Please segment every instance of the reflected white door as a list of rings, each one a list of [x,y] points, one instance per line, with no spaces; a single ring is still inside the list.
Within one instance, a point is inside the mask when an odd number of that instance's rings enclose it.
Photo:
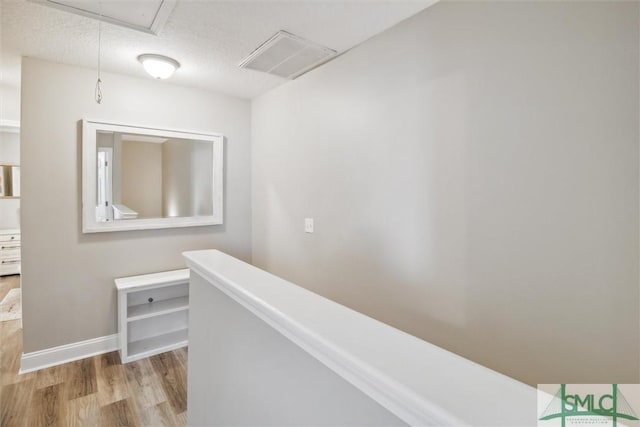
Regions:
[[[109,221],[113,220],[113,211],[111,206],[112,202],[112,166],[113,148],[109,147],[98,147],[97,156],[97,195],[96,218],[97,221]]]

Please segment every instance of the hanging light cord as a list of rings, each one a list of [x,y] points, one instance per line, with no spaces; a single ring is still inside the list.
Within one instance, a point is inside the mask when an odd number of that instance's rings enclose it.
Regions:
[[[97,73],[98,71],[97,81],[95,89],[95,99],[98,104],[101,104],[102,100],[101,82],[101,35],[102,17],[102,13],[101,1],[100,4],[100,12],[98,34],[98,68]]]

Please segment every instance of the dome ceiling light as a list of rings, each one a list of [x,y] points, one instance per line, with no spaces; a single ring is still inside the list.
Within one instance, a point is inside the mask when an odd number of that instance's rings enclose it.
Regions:
[[[137,59],[151,76],[157,79],[167,79],[181,66],[176,60],[162,55],[154,54],[141,54]]]

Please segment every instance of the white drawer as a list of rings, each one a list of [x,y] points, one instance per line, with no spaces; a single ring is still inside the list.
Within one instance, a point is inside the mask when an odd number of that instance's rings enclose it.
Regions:
[[[18,258],[14,258],[10,259],[0,259],[0,267],[5,268],[11,267],[14,266],[19,266],[20,264],[20,259]]]
[[[0,249],[0,260],[20,259],[20,247],[18,246],[14,246],[12,247],[5,247]]]
[[[18,274],[20,274],[21,265],[19,260],[2,260],[0,263],[0,276]]]
[[[21,244],[20,241],[0,241],[0,251],[4,250],[15,249],[19,249]]]
[[[20,234],[0,234],[0,242],[19,242],[20,240]]]

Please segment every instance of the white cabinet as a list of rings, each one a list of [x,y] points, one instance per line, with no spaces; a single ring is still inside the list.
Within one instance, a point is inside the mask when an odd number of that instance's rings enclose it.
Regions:
[[[118,291],[118,325],[120,345],[120,351],[122,363],[126,363],[160,353],[186,346],[188,342],[189,275],[189,269],[177,270],[116,279],[115,283]]]
[[[20,230],[12,229],[4,229],[0,231],[0,276],[18,274],[20,274],[21,268],[20,232]]]

